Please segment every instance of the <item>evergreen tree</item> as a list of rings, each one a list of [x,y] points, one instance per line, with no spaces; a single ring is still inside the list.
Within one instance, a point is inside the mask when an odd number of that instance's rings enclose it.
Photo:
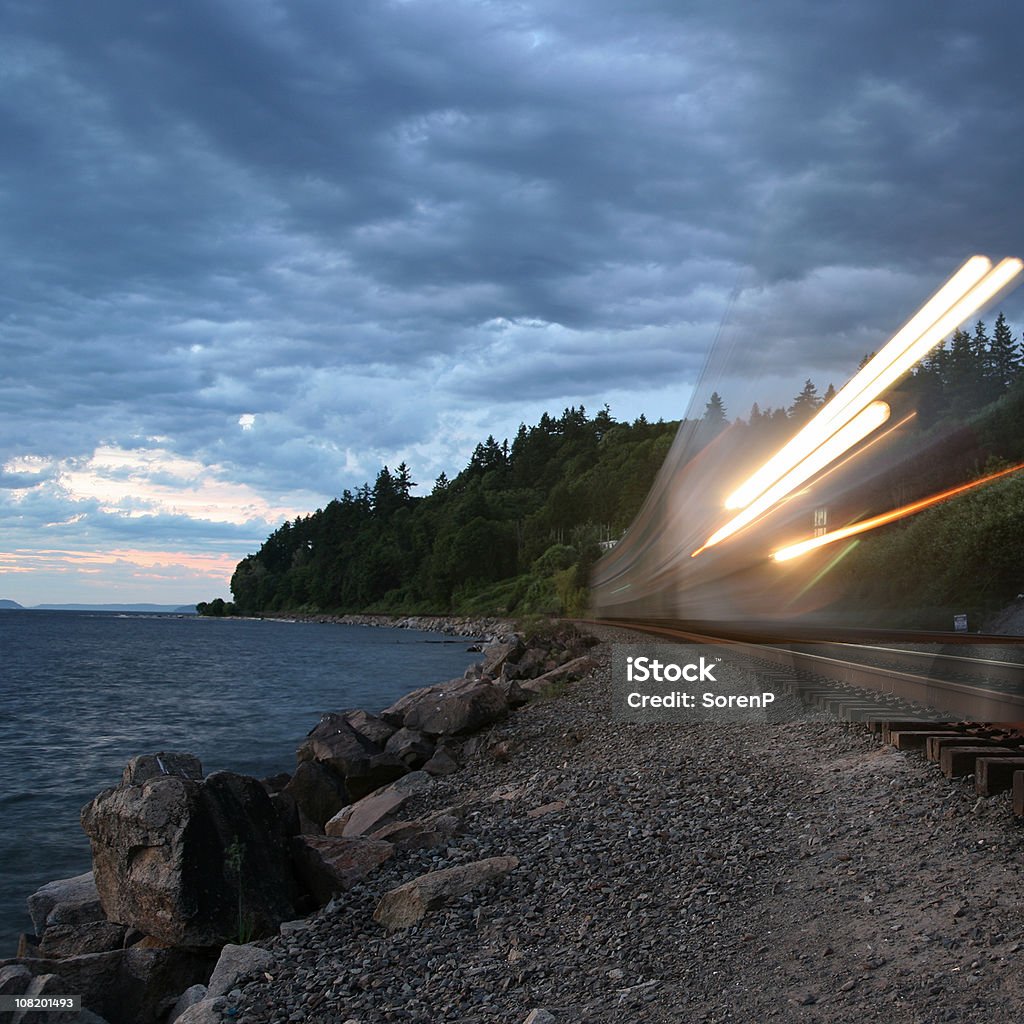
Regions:
[[[836,396],[836,390],[831,382],[830,382],[823,397],[823,404],[827,404]]]
[[[372,492],[372,503],[374,515],[380,518],[388,518],[399,504],[394,478],[386,464],[378,474]]]
[[[403,461],[398,466],[393,480],[396,494],[399,500],[403,503],[408,503],[411,499],[411,489],[416,486],[415,482],[411,480],[411,472],[407,464]]]
[[[1016,378],[1020,371],[1021,361],[1017,344],[1002,312],[1000,312],[995,322],[994,331],[989,348],[989,358],[990,380],[993,390],[993,397],[997,397],[1005,392]]]
[[[979,403],[984,386],[983,365],[979,360],[973,338],[964,331],[959,329],[952,336],[948,359],[945,365],[944,393],[948,396],[951,408],[958,414],[973,410]]]
[[[949,354],[946,346],[946,342],[944,339],[939,345],[932,349],[923,364],[924,368],[937,376],[941,388],[945,382],[945,376],[947,369],[947,365]]]
[[[705,426],[715,432],[721,430],[727,423],[726,411],[722,397],[716,392],[712,393],[710,399],[707,403],[702,420]]]
[[[807,379],[803,388],[789,408],[789,414],[790,418],[802,425],[812,418],[822,403],[812,380]]]

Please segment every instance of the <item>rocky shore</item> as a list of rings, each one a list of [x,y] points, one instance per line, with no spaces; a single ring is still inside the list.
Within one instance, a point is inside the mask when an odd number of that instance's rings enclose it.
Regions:
[[[356,614],[334,615],[322,613],[283,613],[279,616],[262,616],[266,618],[282,618],[291,621],[301,621],[328,624],[356,625],[429,631],[461,638],[476,638],[486,642],[502,641],[513,632],[514,626],[508,620],[492,617],[440,616],[427,615],[419,616],[394,616],[379,614]]]
[[[74,1020],[187,1024],[289,1022],[676,1022],[681,1021],[964,1022],[1020,1019],[1024,983],[1017,968],[1024,948],[1020,832],[998,798],[978,801],[970,785],[948,782],[924,759],[880,747],[866,730],[813,713],[791,725],[622,725],[608,716],[610,646],[567,634],[529,645],[514,637],[490,646],[466,679],[418,691],[378,714],[327,714],[299,749],[295,774],[258,786],[225,772],[208,777],[189,760],[135,759],[120,786],[99,795],[82,813],[94,847],[94,875],[48,887],[30,901],[39,936],[23,940],[22,958],[0,965],[0,991],[83,992],[103,962],[107,984]],[[122,929],[116,950],[71,953],[77,945],[113,941],[110,930]],[[274,933],[247,943],[247,928]]]

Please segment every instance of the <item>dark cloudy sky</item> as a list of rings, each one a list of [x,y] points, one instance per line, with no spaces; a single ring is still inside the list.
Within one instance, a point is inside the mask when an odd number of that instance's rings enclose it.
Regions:
[[[768,404],[789,401],[807,376],[840,384],[970,253],[1024,255],[1019,193],[1024,135],[1022,16],[1013,4],[656,0],[404,0],[190,0],[81,3],[0,2],[0,234],[5,258],[0,310],[0,596],[27,602],[113,599],[189,602],[226,593],[230,567],[284,518],[310,510],[405,458],[421,485],[462,467],[476,441],[580,402],[624,418],[683,415],[714,339],[731,359],[719,382],[731,414],[746,414],[751,388]],[[1011,299],[1002,306],[1019,329],[1024,323]]]

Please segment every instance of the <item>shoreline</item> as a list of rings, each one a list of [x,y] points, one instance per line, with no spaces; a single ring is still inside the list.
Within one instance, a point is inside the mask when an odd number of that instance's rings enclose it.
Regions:
[[[279,621],[308,622],[321,624],[356,625],[373,627],[418,630],[441,633],[450,636],[476,640],[482,642],[500,642],[515,632],[514,621],[500,617],[439,615],[401,616],[366,613],[335,615],[320,613],[281,613],[258,616],[256,618]]]
[[[100,1000],[100,1008],[115,1015],[108,1017],[112,1024],[137,1024],[135,1017],[119,1017],[104,1001],[103,989],[112,985],[109,976],[99,990],[95,980],[79,979],[79,971],[102,968],[109,973],[111,963],[118,962],[117,974],[126,969],[130,975],[137,973],[138,961],[152,961],[163,955],[152,952],[156,947],[145,947],[146,935],[154,935],[164,953],[179,959],[197,944],[187,940],[183,946],[175,939],[161,938],[152,929],[136,927],[142,923],[111,908],[109,886],[103,898],[98,891],[105,888],[99,883],[96,840],[108,830],[102,825],[99,832],[87,825],[87,818],[95,817],[93,807],[123,790],[131,801],[144,800],[151,780],[170,783],[179,775],[193,788],[207,786],[220,777],[230,776],[243,781],[248,777],[235,775],[230,771],[205,775],[197,759],[190,755],[161,753],[134,757],[125,770],[121,785],[101,792],[83,811],[83,824],[93,841],[93,871],[70,879],[59,879],[46,884],[29,898],[36,935],[22,936],[16,956],[0,959],[0,993],[39,995],[37,988],[49,984],[52,992],[55,978],[68,977],[76,980],[76,990],[85,990],[93,1000]],[[429,630],[461,639],[489,638],[487,650],[493,653],[494,647],[512,648],[519,640],[501,645],[496,639],[508,637],[511,623],[491,618],[485,620],[462,617],[405,617],[398,620],[381,616],[355,616],[344,619],[346,624]],[[312,828],[302,812],[305,798],[312,798],[314,805],[320,796],[308,793],[308,779],[289,795],[287,782],[296,781],[305,768],[315,767],[315,762],[304,761],[301,755],[295,774],[248,782],[265,791],[274,803],[274,813],[294,814],[297,807],[302,824],[288,834],[296,835],[319,832],[323,836],[323,828]],[[450,689],[455,684],[472,689],[496,690],[489,679],[483,678],[482,666],[490,657],[485,650],[483,657],[471,663],[461,678],[446,683],[429,685],[403,694],[395,704],[401,704],[420,692]],[[430,761],[440,761],[439,774],[459,767],[448,756],[442,728],[435,731],[436,743],[429,744]],[[379,781],[361,781],[358,771],[356,776],[345,776],[350,802],[378,788]],[[398,753],[389,755],[396,765],[403,763],[398,758],[419,757],[419,765],[428,758],[420,752],[424,744],[415,742],[407,748],[397,747]],[[154,842],[159,850],[166,840],[153,833],[151,826],[146,826],[146,836],[141,839],[144,846]],[[407,759],[400,771],[391,771],[390,778],[406,776],[412,768],[415,776],[418,765]],[[363,723],[376,717],[366,712],[346,712],[345,717],[362,716]],[[374,755],[370,758],[372,771],[379,771],[385,765]],[[138,987],[139,978],[134,982],[120,981],[113,988]],[[147,1011],[137,1019],[155,1022],[159,1019]],[[557,665],[544,666],[542,659],[536,663],[537,673]],[[209,980],[209,969],[200,972],[202,984]],[[325,712],[320,723],[338,716]],[[129,922],[128,926],[114,925],[114,921]],[[324,784],[319,778],[316,782],[322,793]],[[318,728],[315,724],[309,735],[315,734]],[[342,617],[331,617],[328,621],[339,621]],[[346,772],[353,766],[346,761]],[[118,811],[114,818],[124,817]],[[130,817],[130,805],[125,805]],[[92,1018],[82,1017],[82,1023]]]
[[[439,1020],[621,1024],[621,1020],[727,1022],[735,1019],[880,1024],[899,1018],[977,1022],[1016,1018],[1024,985],[1015,974],[1016,955],[1024,946],[1024,928],[1014,915],[1022,877],[1013,859],[999,859],[1021,843],[1000,797],[979,802],[969,782],[951,783],[919,756],[882,747],[867,730],[814,710],[795,726],[616,725],[613,737],[600,710],[608,689],[610,648],[623,632],[604,628],[598,668],[553,699],[530,703],[490,731],[460,772],[444,777],[403,806],[403,821],[452,812],[461,824],[447,845],[390,861],[324,909],[265,943],[267,977],[255,971],[222,1006],[254,1024],[287,1019],[301,1011],[309,1024],[338,1020],[431,1022]],[[519,859],[506,876],[438,908],[411,929],[388,931],[373,919],[385,895],[421,874],[501,857]]]
[[[884,747],[865,729],[813,710],[794,725],[609,723],[610,658],[615,643],[635,641],[635,634],[597,626],[592,666],[580,679],[565,678],[507,716],[445,742],[459,768],[422,781],[422,769],[369,794],[337,816],[345,850],[374,853],[321,908],[282,924],[274,937],[225,947],[212,978],[177,1024],[234,1024],[435,1022],[541,1024],[701,1021],[710,1024],[738,1019],[878,1024],[897,1018],[978,1022],[1015,1017],[1024,989],[1014,968],[1024,933],[1015,911],[1021,880],[1018,830],[999,797],[979,801],[969,783],[948,781],[921,757]],[[494,668],[506,652],[495,644],[483,660]],[[424,879],[451,891],[423,897]],[[412,894],[426,903],[409,910]]]

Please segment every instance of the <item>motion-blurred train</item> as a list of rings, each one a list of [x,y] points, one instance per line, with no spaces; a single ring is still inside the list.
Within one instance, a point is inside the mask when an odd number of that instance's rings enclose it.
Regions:
[[[830,469],[742,531],[694,556],[705,541],[733,515],[724,508],[726,496],[778,446],[757,444],[756,432],[738,422],[711,439],[701,436],[701,422],[684,421],[641,510],[620,541],[597,562],[591,575],[591,611],[596,618],[641,621],[744,623],[776,621],[829,622],[838,625],[844,615],[836,603],[842,596],[832,588],[828,569],[851,546],[839,544],[789,562],[776,562],[771,556],[777,549],[813,536],[834,523],[853,519],[898,497],[886,493],[908,452],[887,444],[869,458],[857,458]]]

